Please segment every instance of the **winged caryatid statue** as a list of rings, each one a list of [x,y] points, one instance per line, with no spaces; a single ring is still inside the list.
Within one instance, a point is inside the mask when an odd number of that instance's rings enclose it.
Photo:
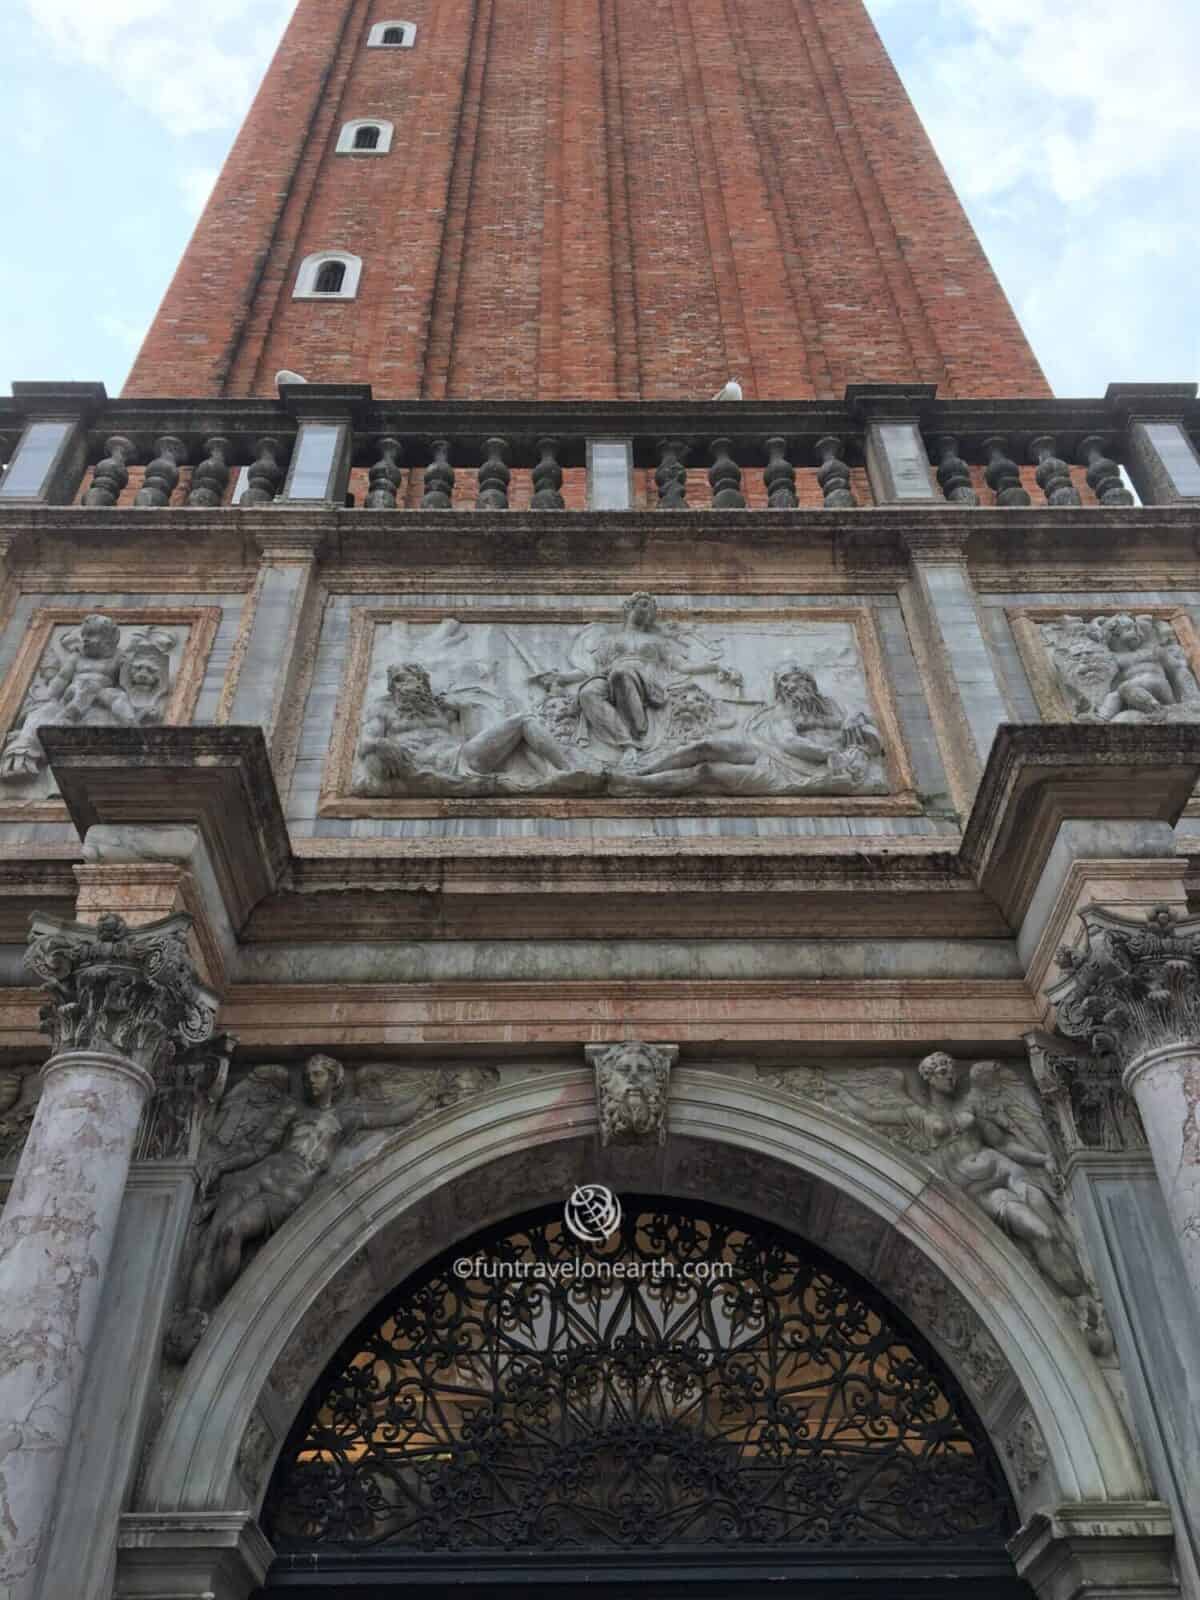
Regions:
[[[993,1060],[978,1060],[966,1071],[946,1052],[933,1052],[914,1069],[876,1068],[853,1073],[854,1088],[847,1086],[848,1073],[806,1072],[801,1091],[884,1130],[899,1144],[929,1161],[947,1181],[967,1194],[1074,1305],[1080,1324],[1096,1348],[1108,1348],[1100,1311],[1080,1260],[1058,1197],[1059,1183],[1049,1135],[1028,1086],[1017,1069]],[[786,1086],[788,1074],[776,1076]]]
[[[250,1250],[264,1242],[308,1199],[344,1141],[363,1130],[400,1127],[485,1085],[448,1070],[408,1074],[381,1067],[362,1067],[358,1073],[355,1098],[339,1099],[347,1076],[341,1062],[316,1053],[303,1068],[303,1101],[293,1095],[286,1066],[260,1065],[227,1094],[201,1155],[201,1193],[197,1219],[201,1231],[191,1264],[183,1307],[174,1315],[168,1337],[169,1352],[184,1361],[202,1337],[212,1312],[240,1275]]]

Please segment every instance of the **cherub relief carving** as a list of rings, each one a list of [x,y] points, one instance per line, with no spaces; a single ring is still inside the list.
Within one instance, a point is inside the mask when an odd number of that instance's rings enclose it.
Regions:
[[[1079,616],[1065,616],[1059,622],[1042,624],[1042,633],[1075,717],[1082,721],[1146,723],[1200,719],[1200,688],[1170,622],[1149,616],[1121,613],[1087,620]]]
[[[945,1052],[933,1052],[912,1069],[869,1068],[837,1075],[810,1068],[766,1074],[779,1086],[820,1101],[887,1132],[900,1145],[928,1161],[950,1183],[964,1192],[1005,1232],[1075,1308],[1078,1320],[1096,1349],[1108,1348],[1099,1309],[1085,1274],[1059,1200],[1060,1185],[1047,1130],[1032,1091],[1016,1069],[994,1060],[977,1061],[966,1071]]]
[[[173,632],[151,626],[134,630],[126,647],[121,645],[121,628],[109,617],[95,612],[60,640],[65,656],[52,647],[45,653],[0,757],[0,780],[13,781],[35,777],[47,764],[38,733],[45,726],[135,726],[162,723],[170,691],[170,654],[177,641]]]
[[[404,1074],[381,1064],[359,1070],[353,1098],[343,1098],[347,1070],[336,1059],[316,1053],[303,1065],[303,1100],[292,1095],[289,1069],[280,1065],[260,1065],[227,1094],[200,1157],[201,1195],[196,1219],[200,1231],[192,1256],[183,1303],[168,1331],[168,1350],[175,1360],[186,1360],[202,1336],[212,1313],[239,1276],[251,1251],[275,1233],[311,1195],[344,1143],[365,1130],[404,1127],[423,1115],[475,1093],[492,1081],[484,1069],[470,1068]]]
[[[746,657],[767,680],[758,699],[745,695],[743,675],[724,660],[729,641],[706,639],[695,629],[661,621],[654,596],[639,592],[625,601],[619,621],[598,620],[563,640],[561,622],[539,635],[567,657],[567,666],[550,669],[535,659],[515,624],[481,623],[473,631],[456,619],[447,619],[417,645],[422,659],[406,658],[387,668],[387,693],[369,701],[360,732],[354,792],[369,795],[479,795],[605,793],[623,796],[835,794],[887,793],[889,785],[883,737],[870,714],[847,708],[822,686],[812,668],[792,657],[756,665],[766,641],[758,638]],[[844,683],[859,671],[851,625],[838,621],[814,649]]]

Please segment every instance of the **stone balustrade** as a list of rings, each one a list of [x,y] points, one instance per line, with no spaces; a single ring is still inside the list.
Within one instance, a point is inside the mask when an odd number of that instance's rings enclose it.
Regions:
[[[1115,385],[1097,400],[939,399],[933,386],[850,385],[842,401],[748,402],[436,402],[375,399],[366,385],[287,385],[276,399],[112,400],[98,384],[28,384],[0,402],[0,507],[79,503],[87,508],[335,505],[374,510],[670,510],[807,509],[950,504],[959,509],[1133,505],[1132,483],[1143,505],[1200,502],[1200,408],[1195,385]]]

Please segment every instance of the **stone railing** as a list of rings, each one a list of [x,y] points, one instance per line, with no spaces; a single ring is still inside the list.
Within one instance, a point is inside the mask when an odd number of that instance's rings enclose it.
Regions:
[[[1135,503],[1130,483],[1144,505],[1200,502],[1200,409],[1195,385],[1113,385],[1102,400],[941,400],[932,386],[850,385],[842,401],[750,402],[443,402],[376,400],[368,386],[285,384],[277,399],[110,400],[101,385],[17,384],[11,399],[0,399],[0,507],[77,503],[90,508],[344,505],[380,510],[737,509],[847,508],[862,506],[1127,506]]]

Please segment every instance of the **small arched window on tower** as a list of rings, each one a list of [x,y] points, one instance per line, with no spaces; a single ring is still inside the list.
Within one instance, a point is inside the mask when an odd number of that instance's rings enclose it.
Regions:
[[[342,125],[336,147],[336,154],[386,154],[390,150],[393,136],[393,122],[381,119],[357,119]]]
[[[369,48],[410,48],[415,44],[416,24],[408,21],[393,20],[377,23],[371,27],[367,42]]]
[[[351,300],[356,298],[362,263],[359,257],[343,251],[322,251],[306,257],[301,264],[293,293],[293,298]]]

